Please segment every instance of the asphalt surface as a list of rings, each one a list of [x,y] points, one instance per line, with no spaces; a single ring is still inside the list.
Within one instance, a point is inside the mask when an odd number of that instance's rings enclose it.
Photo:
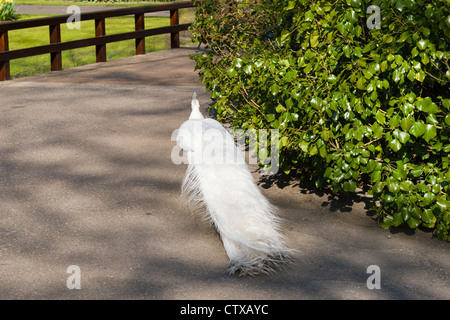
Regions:
[[[317,192],[300,181],[289,180],[275,176],[261,176],[255,170],[254,177],[264,194],[282,210],[286,224],[283,230],[291,247],[299,251],[290,267],[272,276],[240,277],[227,275],[228,260],[220,239],[210,226],[188,212],[179,196],[186,165],[175,165],[170,157],[175,143],[171,138],[173,133],[189,116],[191,95],[195,91],[204,109],[212,103],[188,56],[195,53],[195,47],[164,51],[3,82],[0,89],[0,299],[450,299],[450,246],[425,231],[383,230],[367,212],[368,196],[360,194],[352,198],[337,198],[329,194]],[[381,289],[368,289],[369,267],[376,265],[380,271]],[[78,266],[81,276],[73,282],[68,269],[72,265]],[[81,289],[69,289],[78,279]]]

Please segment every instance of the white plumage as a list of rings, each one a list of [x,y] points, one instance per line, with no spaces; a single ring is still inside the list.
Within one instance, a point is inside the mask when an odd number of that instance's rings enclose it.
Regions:
[[[180,127],[176,141],[179,146],[187,153],[188,167],[182,186],[182,195],[188,197],[190,207],[196,207],[204,210],[207,217],[214,225],[220,236],[231,264],[230,273],[238,273],[242,275],[253,275],[261,273],[269,273],[280,267],[282,262],[288,261],[292,250],[285,246],[283,237],[280,232],[280,220],[275,209],[263,195],[254,182],[251,174],[241,154],[236,147],[234,140],[224,127],[218,122],[212,119],[204,119],[200,111],[200,106],[195,93],[192,100],[192,110],[188,121],[184,122]]]

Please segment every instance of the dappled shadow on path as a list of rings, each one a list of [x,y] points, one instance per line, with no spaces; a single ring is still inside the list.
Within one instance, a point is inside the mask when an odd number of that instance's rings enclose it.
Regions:
[[[267,189],[275,186],[280,189],[289,188],[298,190],[298,194],[312,194],[325,199],[321,204],[322,207],[326,207],[331,212],[351,212],[355,204],[363,204],[366,211],[366,215],[373,217],[375,216],[375,212],[371,210],[372,197],[362,190],[358,190],[354,193],[342,194],[336,194],[330,189],[325,187],[321,188],[317,188],[313,182],[303,176],[293,174],[287,175],[282,173],[278,173],[273,175],[262,175],[258,183],[262,188]]]
[[[2,99],[0,125],[0,275],[0,298],[5,299],[323,299],[376,298],[384,299],[433,298],[442,294],[449,277],[441,271],[447,265],[427,258],[429,247],[421,247],[425,254],[419,257],[413,250],[414,244],[406,244],[394,237],[390,240],[372,224],[354,225],[346,216],[358,213],[363,200],[335,200],[331,194],[318,192],[302,183],[279,176],[268,176],[257,179],[263,191],[284,213],[284,218],[290,223],[284,230],[290,246],[298,250],[296,261],[285,270],[270,277],[241,278],[227,275],[228,262],[222,243],[211,227],[190,216],[178,196],[186,165],[176,165],[171,161],[172,133],[188,116],[192,88],[178,89],[177,94],[161,88],[86,86],[36,86],[16,86],[0,87]],[[382,291],[369,291],[366,286],[366,267],[374,263],[383,269]],[[78,265],[81,270],[81,290],[68,290],[66,285],[68,265]],[[205,92],[196,92],[206,107],[209,100]],[[415,280],[424,278],[434,286]],[[443,248],[437,256],[443,256],[448,250]]]

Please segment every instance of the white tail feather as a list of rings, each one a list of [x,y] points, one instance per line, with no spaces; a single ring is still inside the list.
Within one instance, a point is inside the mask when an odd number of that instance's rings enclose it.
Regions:
[[[189,163],[182,186],[182,195],[187,197],[190,208],[200,208],[204,210],[207,218],[212,222],[220,235],[231,264],[230,273],[239,273],[243,275],[253,275],[261,273],[269,273],[273,271],[289,258],[291,251],[284,244],[285,240],[280,231],[280,219],[277,214],[277,210],[264,196],[256,185],[248,168],[227,131],[216,121],[211,119],[201,120],[197,117],[196,120],[188,120],[181,127],[176,141],[187,151]],[[214,150],[221,155],[220,159],[236,159],[233,163],[226,161],[211,161],[211,156],[207,154],[209,161],[203,162],[193,161],[193,154],[207,150],[210,143],[215,143]],[[216,141],[208,134],[213,127],[222,135],[223,140]],[[194,136],[194,127],[201,124],[201,130],[197,129]],[[193,114],[198,111],[193,109]]]

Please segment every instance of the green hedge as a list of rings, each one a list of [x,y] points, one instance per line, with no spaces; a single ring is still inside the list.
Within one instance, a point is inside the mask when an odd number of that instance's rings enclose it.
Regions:
[[[330,187],[335,193],[352,193],[359,187],[373,195],[373,208],[377,213],[384,228],[403,225],[433,229],[438,238],[449,241],[450,217],[450,71],[449,66],[450,48],[450,13],[449,2],[445,0],[364,1],[360,0],[326,1],[294,0],[267,0],[240,1],[206,0],[199,4],[193,29],[195,40],[207,45],[210,52],[193,56],[202,81],[210,92],[220,119],[229,121],[236,127],[247,129],[274,128],[280,131],[280,166],[285,173],[302,170],[314,181],[317,187]],[[370,24],[373,11],[366,12],[370,4],[380,8],[381,26],[380,30]]]

